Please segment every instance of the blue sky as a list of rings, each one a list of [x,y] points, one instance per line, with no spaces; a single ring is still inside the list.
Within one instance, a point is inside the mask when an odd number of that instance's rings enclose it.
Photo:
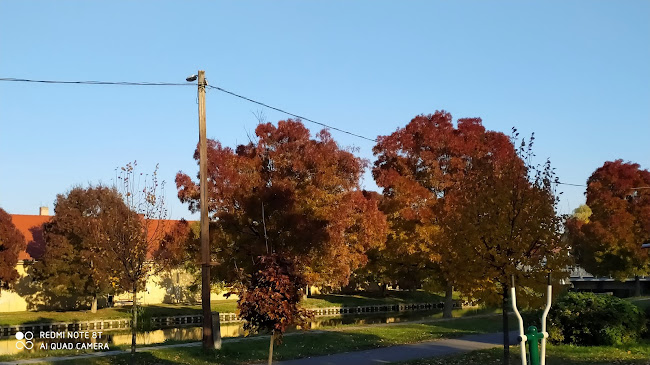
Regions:
[[[185,77],[203,68],[210,83],[318,121],[372,137],[389,134],[416,115],[445,109],[455,117],[482,117],[486,128],[508,133],[514,125],[525,135],[536,132],[536,152],[540,162],[549,156],[562,182],[582,184],[603,161],[623,158],[650,168],[650,7],[649,1],[354,1],[296,1],[203,1],[82,2],[74,1],[0,1],[0,77],[65,80],[148,81],[184,82]],[[168,201],[173,217],[195,218],[177,200],[173,179],[178,170],[194,175],[198,169],[192,157],[198,134],[196,87],[138,87],[49,85],[0,82],[0,206],[11,213],[37,214],[40,204],[53,208],[54,197],[76,184],[111,183],[115,168],[136,159],[142,172],[151,171],[159,162],[161,177],[166,180]],[[207,93],[208,136],[231,146],[245,142],[258,123],[252,113],[262,109],[269,121],[285,120],[286,116],[213,90]],[[584,202],[584,188],[564,186],[560,210],[565,214]],[[333,132],[341,145],[358,147],[361,157],[372,159],[372,142]],[[368,173],[363,186],[377,189]],[[306,123],[314,133],[320,127]]]

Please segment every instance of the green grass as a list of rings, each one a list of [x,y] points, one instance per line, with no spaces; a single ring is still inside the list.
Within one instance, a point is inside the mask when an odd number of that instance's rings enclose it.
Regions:
[[[438,302],[445,299],[439,295],[420,291],[407,292],[389,291],[386,296],[376,293],[353,295],[316,295],[305,300],[302,306],[311,308],[375,305],[386,304],[407,303]],[[81,322],[102,319],[123,319],[130,318],[130,307],[125,307],[99,309],[95,314],[88,311],[31,311],[0,313],[0,326],[14,325],[34,323]],[[157,317],[202,314],[201,305],[189,305],[157,304],[144,306],[146,318]],[[224,313],[236,313],[236,301],[232,300],[211,301],[212,310]]]
[[[385,296],[379,293],[367,293],[352,295],[341,295],[337,294],[319,295],[315,295],[304,300],[302,305],[307,308],[342,307],[347,307],[371,305],[393,304],[418,303],[439,302],[444,301],[444,297],[438,294],[421,291],[388,291]]]
[[[564,345],[548,345],[547,350],[546,365],[594,365],[631,364],[645,365],[650,364],[650,340],[634,345],[615,347],[606,346],[588,347],[583,347]],[[503,351],[502,347],[486,350],[476,351],[465,354],[418,360],[400,363],[406,365],[476,365],[501,364]],[[520,364],[519,347],[513,345],[510,349],[511,359],[511,365]]]
[[[282,344],[276,347],[274,359],[279,360],[321,355],[366,349],[445,338],[457,337],[470,334],[496,332],[500,330],[501,320],[498,316],[486,318],[462,318],[449,321],[425,323],[411,323],[377,326],[352,326],[324,332],[305,332],[298,335],[285,336]],[[184,348],[162,349],[136,355],[136,364],[183,364],[187,365],[204,364],[240,364],[264,361],[268,355],[268,337],[248,339],[236,342],[225,342],[222,350],[205,355],[200,348]],[[121,355],[101,358],[73,360],[62,362],[56,364],[129,364],[130,355]]]
[[[36,323],[78,322],[82,322],[103,319],[125,319],[130,318],[131,306],[119,307],[98,309],[96,313],[92,313],[88,310],[82,311],[34,311],[12,312],[0,313],[0,326],[14,325]],[[157,304],[144,306],[145,310],[144,317],[156,317],[201,314],[202,312],[201,307],[196,305],[187,305]],[[212,310],[222,312],[235,312],[236,308],[236,301],[232,300],[221,300],[211,302]]]
[[[644,310],[650,308],[650,296],[643,296],[639,297],[634,297],[628,298],[625,300],[627,300]]]

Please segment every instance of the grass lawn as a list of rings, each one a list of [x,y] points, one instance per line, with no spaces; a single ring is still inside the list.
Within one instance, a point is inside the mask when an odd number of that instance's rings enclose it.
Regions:
[[[636,305],[642,309],[645,310],[649,308],[650,308],[650,296],[643,296],[639,297],[635,297],[627,298],[625,299],[631,302],[631,303]]]
[[[439,295],[420,291],[407,292],[395,291],[389,291],[386,296],[376,293],[353,295],[316,295],[303,301],[303,306],[307,308],[315,308],[349,306],[357,306],[387,304],[404,303],[438,302],[445,299]],[[97,319],[111,319],[130,318],[130,307],[102,308],[94,314],[89,311],[68,311],[64,312],[42,311],[32,311],[0,313],[0,326],[34,323],[71,322],[82,322]],[[189,305],[158,304],[145,306],[145,312],[144,317],[155,317],[185,315],[202,313],[200,305]],[[236,300],[220,300],[211,302],[212,311],[234,313],[236,310]]]
[[[97,313],[92,313],[88,310],[80,311],[34,311],[12,312],[0,313],[0,326],[36,323],[81,322],[102,319],[125,319],[130,318],[131,306],[106,308],[97,310]],[[145,306],[145,316],[150,317],[171,316],[193,314],[202,314],[201,306],[196,305],[157,304]],[[236,309],[236,301],[232,300],[220,300],[211,302],[212,310],[222,312],[234,312]]]
[[[650,341],[646,341],[635,345],[615,347],[606,346],[590,347],[581,347],[565,345],[548,345],[547,350],[546,365],[602,365],[623,364],[646,365],[650,364]],[[501,364],[503,349],[498,347],[493,349],[476,351],[464,354],[399,363],[405,365],[474,365]],[[519,346],[511,346],[511,365],[520,365]]]
[[[411,323],[376,326],[351,326],[329,331],[311,331],[285,337],[281,345],[276,346],[274,360],[289,359],[388,346],[444,338],[456,337],[470,334],[496,332],[500,331],[501,317],[494,316],[487,318],[462,318],[442,322],[420,323]],[[204,364],[240,364],[264,361],[268,355],[268,337],[262,337],[233,342],[225,342],[221,351],[204,354],[199,347],[163,349],[145,353],[138,353],[136,364],[183,364],[187,365]],[[58,363],[55,364],[129,364],[130,355],[121,355],[101,358],[72,360]],[[6,360],[0,356],[0,361]],[[53,353],[49,355],[62,355]]]
[[[347,307],[371,305],[411,303],[417,303],[440,302],[444,301],[444,297],[438,294],[421,291],[388,291],[385,296],[380,293],[368,293],[353,295],[342,295],[338,294],[320,295],[315,295],[303,301],[302,305],[307,308],[340,307]]]

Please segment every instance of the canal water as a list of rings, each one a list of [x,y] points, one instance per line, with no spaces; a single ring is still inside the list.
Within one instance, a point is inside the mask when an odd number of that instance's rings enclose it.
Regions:
[[[131,340],[131,331],[127,330],[98,331],[87,331],[70,332],[60,331],[40,334],[40,331],[35,332],[31,341],[28,335],[18,341],[15,336],[7,337],[0,337],[0,355],[11,355],[26,351],[31,352],[35,355],[54,349],[67,349],[93,351],[108,348],[113,349],[117,346],[130,346]],[[441,310],[431,310],[429,311],[390,312],[346,315],[333,317],[317,317],[308,323],[307,329],[316,329],[330,327],[387,323],[393,323],[431,319],[441,317]],[[137,332],[137,345],[151,345],[177,341],[200,341],[202,336],[202,328],[195,325],[181,326],[177,325],[172,328],[161,328]],[[221,334],[223,338],[245,336],[247,332],[243,331],[243,322],[221,323]]]

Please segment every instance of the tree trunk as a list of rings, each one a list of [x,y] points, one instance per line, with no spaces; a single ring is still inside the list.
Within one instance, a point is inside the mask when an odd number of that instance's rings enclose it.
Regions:
[[[97,294],[94,294],[93,299],[91,306],[91,313],[96,313],[97,311]]]
[[[635,277],[635,292],[634,296],[638,297],[641,296],[641,291],[640,278],[637,274]]]
[[[502,300],[502,304],[503,336],[503,365],[510,365],[509,346],[509,334],[508,311],[508,287],[504,283],[503,287]]]
[[[447,284],[446,288],[444,305],[443,312],[443,318],[452,318],[453,302],[453,285],[449,284]]]
[[[136,344],[137,322],[137,287],[135,284],[133,288],[132,319],[133,317],[132,325],[132,329],[131,354],[135,354],[136,350]]]
[[[275,332],[273,331],[271,332],[269,350],[268,365],[272,365],[273,351],[274,342],[275,336]]]

